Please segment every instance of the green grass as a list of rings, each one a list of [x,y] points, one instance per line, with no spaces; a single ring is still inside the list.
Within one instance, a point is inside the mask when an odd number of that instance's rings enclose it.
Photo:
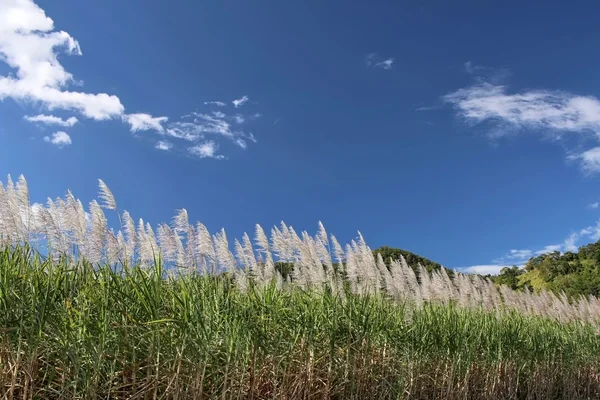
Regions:
[[[50,262],[27,248],[0,251],[0,396],[7,398],[109,398],[296,399],[435,398],[452,399],[557,398],[572,399],[600,397],[600,338],[592,327],[578,323],[562,324],[551,320],[507,312],[492,313],[431,304],[417,310],[410,304],[399,304],[377,296],[358,296],[347,293],[344,297],[290,288],[279,291],[273,283],[265,288],[251,287],[243,293],[229,283],[226,276],[167,278],[159,263],[151,272],[127,266],[97,268],[85,263]]]

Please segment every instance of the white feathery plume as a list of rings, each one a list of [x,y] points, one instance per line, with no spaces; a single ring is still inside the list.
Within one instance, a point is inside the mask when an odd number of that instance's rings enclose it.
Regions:
[[[436,270],[431,271],[431,280],[430,278],[431,285],[431,289],[432,299],[438,302],[446,304],[450,299],[449,293],[443,278],[441,274]]]
[[[213,273],[216,272],[216,254],[214,244],[211,236],[208,230],[202,223],[198,222],[197,224],[196,231],[197,238],[196,242],[197,248],[197,253],[201,259],[201,264],[204,265],[209,273]]]
[[[379,292],[381,279],[372,250],[367,245],[361,233],[358,231],[358,242],[356,242],[356,250],[360,261],[360,267],[359,271],[370,291]]]
[[[276,226],[271,229],[271,247],[275,256],[281,261],[286,262],[289,260],[286,253],[287,252],[287,248],[285,240],[280,230]]]
[[[68,191],[66,196],[65,209],[64,208],[65,223],[70,232],[73,243],[78,246],[84,246],[85,240],[87,233],[87,225],[83,206],[80,201],[76,199],[70,191]]]
[[[110,210],[116,210],[117,207],[116,202],[112,193],[108,187],[102,179],[98,179],[99,186],[99,190],[98,194],[99,198],[103,201],[102,207]]]
[[[124,240],[122,232],[120,230],[115,236],[114,230],[111,228],[108,235],[106,237],[105,256],[105,260],[107,264],[112,265],[118,262],[122,254],[124,244]]]
[[[234,239],[234,246],[236,254],[236,257],[238,261],[238,264],[241,265],[245,266],[246,264],[246,256],[243,248],[238,239]]]
[[[348,282],[350,283],[351,289],[354,293],[362,292],[362,283],[359,276],[359,268],[357,259],[353,249],[350,244],[346,244],[346,253],[345,257],[346,261],[346,273]]]
[[[404,274],[404,277],[412,294],[412,297],[417,307],[421,307],[423,303],[423,298],[422,294],[421,287],[418,282],[418,280],[414,270],[407,263],[404,257],[400,254],[401,273]]]
[[[331,235],[331,243],[333,248],[333,252],[336,260],[340,265],[341,266],[343,262],[344,258],[344,252],[341,245],[340,245],[338,241],[334,235]]]
[[[386,265],[380,253],[377,253],[376,262],[377,269],[381,280],[380,284],[385,291],[392,297],[396,297],[398,293],[391,274]]]
[[[50,255],[57,256],[62,252],[63,248],[61,239],[62,234],[59,223],[55,218],[55,208],[52,199],[48,198],[47,203],[49,207],[41,209],[41,219],[44,228],[42,232],[45,236],[47,240],[47,244]]]
[[[257,244],[259,252],[263,254],[265,258],[264,269],[263,275],[265,280],[272,280],[275,276],[274,263],[270,248],[269,242],[267,237],[262,228],[259,224],[256,224],[255,229],[255,243]]]
[[[440,275],[443,281],[444,285],[445,286],[447,295],[450,301],[454,300],[458,300],[458,291],[452,280],[449,276],[446,269],[442,266],[439,272]]]
[[[17,202],[17,206],[19,210],[19,214],[21,218],[22,224],[22,230],[23,240],[27,240],[30,238],[31,220],[32,219],[30,203],[28,186],[24,176],[20,175],[17,182],[16,187],[15,193]]]
[[[424,268],[422,264],[418,263],[419,277],[421,292],[422,299],[425,301],[431,301],[433,296],[432,295],[432,288],[431,279],[428,271]]]
[[[150,265],[153,261],[153,249],[151,243],[147,234],[146,234],[144,221],[141,217],[138,221],[137,231],[137,235],[139,250],[139,261],[142,267],[146,267]]]
[[[160,255],[160,248],[157,242],[155,233],[154,232],[152,226],[148,223],[146,223],[146,237],[152,249],[152,260],[153,262],[154,258],[158,259]]]
[[[173,219],[173,229],[175,232],[182,233],[187,233],[189,229],[189,225],[188,214],[186,209],[181,209],[177,211],[177,213]]]
[[[176,265],[178,269],[182,269],[188,272],[190,271],[190,267],[186,263],[186,254],[184,246],[181,237],[177,231],[172,231],[173,239],[175,243],[176,249]]]
[[[282,220],[281,225],[281,230],[274,226],[271,230],[271,247],[274,253],[280,261],[285,262],[293,262],[295,258],[294,244],[291,238],[290,232],[288,228]]]
[[[294,240],[295,231],[293,236],[292,234],[293,230],[293,227],[291,231],[286,225],[282,220],[280,226],[280,230],[284,241],[285,251],[285,256],[287,261],[293,261],[296,253],[296,243]],[[296,237],[297,239],[297,234]]]
[[[303,244],[303,250],[308,254],[305,258],[307,267],[310,271],[312,280],[318,285],[318,289],[321,289],[321,286],[329,280],[324,269],[322,261],[317,248],[317,244],[315,240],[305,231],[302,232]]]
[[[14,185],[10,175],[8,174],[4,198],[6,203],[3,206],[3,213],[7,216],[6,220],[8,223],[7,229],[7,234],[11,241],[16,242],[20,242],[22,238],[21,224],[16,195]]]
[[[135,257],[135,253],[137,241],[135,225],[133,220],[128,212],[124,210],[122,220],[123,230],[125,238],[125,251],[122,257],[128,262]]]
[[[85,247],[87,254],[84,254],[90,263],[95,264],[101,263],[102,258],[102,251],[106,235],[107,227],[107,220],[99,204],[94,200],[89,204],[91,230],[87,237],[87,242]]]
[[[185,243],[185,252],[186,264],[189,268],[195,272],[198,272],[198,268],[199,266],[198,262],[198,258],[196,254],[197,244],[196,245],[197,235],[194,226],[188,223],[188,228],[186,232]]]
[[[243,238],[243,245],[242,247],[245,259],[244,267],[248,275],[253,276],[258,276],[255,274],[260,274],[260,270],[259,270],[253,248],[250,238],[247,233],[244,233]]]
[[[214,236],[213,239],[215,245],[216,251],[217,259],[219,263],[223,268],[233,276],[234,276],[237,269],[234,256],[229,249],[228,241],[227,239],[225,230],[221,228],[221,231]]]
[[[324,246],[328,246],[329,245],[327,233],[321,221],[318,222],[318,227],[317,238],[322,242]]]
[[[314,240],[313,240],[318,256],[321,261],[321,263],[325,265],[325,273],[326,279],[329,283],[332,289],[336,289],[333,281],[334,277],[333,264],[332,259],[330,253],[328,249],[329,243],[325,229],[320,220],[318,226],[318,232]]]
[[[390,272],[396,292],[396,297],[404,301],[407,300],[412,299],[413,294],[407,280],[406,276],[406,272],[402,271],[403,267],[400,260],[390,260],[391,263],[390,268]]]
[[[182,254],[178,256],[181,260],[177,263],[181,266],[185,265],[190,270],[195,269],[195,265],[196,235],[193,226],[189,224],[188,214],[186,209],[179,209],[172,222],[174,232],[179,239],[178,240],[182,241],[182,235],[185,234],[186,242],[185,250],[181,251]]]
[[[163,223],[158,225],[157,232],[161,255],[166,262],[177,262],[177,244],[172,230],[168,225]]]

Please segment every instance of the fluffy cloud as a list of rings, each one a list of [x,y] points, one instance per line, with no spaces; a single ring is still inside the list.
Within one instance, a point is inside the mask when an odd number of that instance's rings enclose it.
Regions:
[[[386,70],[391,70],[394,62],[394,58],[388,58],[386,59],[381,57],[376,53],[372,53],[367,55],[365,59],[365,64],[370,67],[374,68],[378,68]]]
[[[200,158],[208,158],[223,159],[225,156],[217,154],[219,147],[217,143],[213,141],[208,141],[189,148],[191,154]]]
[[[590,174],[594,174],[600,172],[600,147],[596,147],[591,149],[584,151],[578,154],[568,156],[567,159],[572,160],[579,161],[582,169],[585,173]]]
[[[49,136],[44,137],[44,141],[55,145],[61,148],[65,146],[71,145],[72,142],[70,137],[66,132],[60,131],[58,131]]]
[[[159,132],[165,132],[162,124],[168,121],[168,117],[154,117],[148,114],[142,113],[138,113],[134,114],[127,114],[122,117],[123,121],[129,124],[131,132],[144,131],[153,130]]]
[[[233,100],[232,102],[234,106],[235,107],[237,108],[242,106],[245,104],[249,101],[249,97],[246,95],[245,94],[242,98]]]
[[[73,81],[73,76],[63,68],[57,57],[59,50],[69,55],[82,55],[81,50],[77,41],[64,31],[54,31],[54,23],[43,10],[30,0],[0,0],[0,59],[16,71],[15,75],[0,76],[0,99],[11,98],[22,101],[30,101],[42,104],[51,110],[56,109],[76,110],[87,117],[99,120],[108,119],[122,114],[124,109],[118,97],[104,93],[94,94],[64,90],[65,86]]]
[[[158,141],[155,146],[156,149],[164,151],[170,151],[173,147],[172,143],[171,143],[167,141]]]
[[[39,123],[47,125],[56,125],[64,127],[71,127],[75,125],[79,120],[75,117],[70,117],[66,120],[56,116],[40,114],[41,115],[29,116],[25,116],[24,119],[30,122],[35,123]]]
[[[532,255],[532,251],[528,249],[524,249],[518,250],[516,249],[512,249],[507,257],[507,258],[521,260],[530,258]]]

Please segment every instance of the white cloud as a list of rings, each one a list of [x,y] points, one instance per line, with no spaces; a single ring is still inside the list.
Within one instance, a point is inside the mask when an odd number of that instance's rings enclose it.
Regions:
[[[526,259],[530,258],[532,255],[532,251],[528,249],[523,249],[519,250],[515,249],[512,249],[507,257],[507,258],[512,259],[520,259],[518,260]]]
[[[50,136],[45,136],[44,139],[45,142],[51,143],[61,148],[65,146],[71,145],[72,142],[70,136],[65,132],[61,131],[57,131]]]
[[[561,251],[563,247],[563,245],[559,244],[556,244],[552,245],[548,245],[541,249],[535,252],[536,255],[538,255],[555,252],[556,251]]]
[[[249,101],[249,97],[246,95],[245,94],[242,98],[233,100],[232,102],[234,106],[235,107],[237,108],[242,106]]]
[[[202,157],[223,158],[215,152],[211,153],[210,148],[216,149],[216,143],[205,140],[205,135],[212,134],[224,137],[241,147],[247,148],[247,140],[255,141],[253,136],[242,131],[232,129],[231,125],[234,121],[240,124],[246,117],[241,115],[231,116],[216,111],[213,115],[203,114],[196,114],[194,122],[179,122],[169,123],[167,117],[155,117],[147,113],[125,114],[125,108],[118,97],[104,93],[87,93],[79,88],[83,85],[74,79],[73,75],[60,64],[60,55],[83,55],[78,42],[66,32],[55,30],[54,23],[33,0],[0,0],[0,60],[11,68],[10,74],[0,75],[0,101],[9,98],[22,102],[32,103],[50,110],[58,109],[75,111],[88,118],[96,120],[120,119],[129,125],[131,132],[152,130],[162,134],[192,142],[195,153]],[[51,115],[25,116],[26,121],[64,127],[74,126],[79,120],[75,117],[64,119]],[[45,137],[46,141],[62,146],[70,144],[69,135],[63,132],[57,132],[51,136]],[[245,95],[231,102],[237,109],[249,101],[249,96]],[[162,141],[154,147],[160,150],[175,148],[175,143]],[[219,101],[206,101],[205,105],[224,107],[226,103]],[[72,85],[79,89],[70,89]]]
[[[591,239],[595,241],[599,240],[600,238],[600,218],[596,223],[596,225],[589,226],[580,230],[579,235],[582,236],[587,236]]]
[[[213,141],[208,141],[189,148],[190,153],[200,158],[208,158],[223,159],[225,156],[217,154],[219,147],[217,143]]]
[[[39,123],[47,125],[56,125],[64,127],[71,127],[75,125],[79,120],[75,117],[70,117],[66,120],[56,116],[40,114],[41,115],[29,116],[24,116],[24,119],[30,122],[35,123]]]
[[[600,203],[599,202],[595,202],[590,204],[589,203],[588,208],[593,209],[597,209],[599,207]]]
[[[50,110],[56,109],[77,110],[87,117],[99,120],[108,119],[122,114],[124,109],[118,97],[104,93],[94,94],[64,90],[66,86],[73,81],[73,76],[63,68],[58,59],[58,51],[70,55],[82,55],[78,42],[64,31],[54,31],[54,22],[32,0],[0,0],[0,59],[17,72],[0,78],[0,100],[7,98],[25,101],[30,101],[43,104]]]
[[[489,274],[492,275],[497,275],[501,269],[507,267],[511,269],[512,265],[502,265],[490,264],[486,265],[476,265],[457,269],[465,273],[471,273],[485,275]]]
[[[203,103],[205,104],[203,105],[215,105],[219,107],[223,107],[226,106],[226,103],[219,101],[208,101]]]
[[[162,124],[168,121],[168,117],[154,117],[148,114],[142,113],[138,113],[134,114],[127,114],[123,115],[122,119],[130,125],[131,132],[143,131],[152,130],[159,132],[165,132]]]
[[[471,122],[478,123],[489,120],[508,124],[518,128],[525,128],[568,131],[579,132],[583,131],[600,132],[600,101],[593,97],[580,96],[558,91],[531,91],[520,93],[508,94],[505,86],[482,82],[470,87],[461,89],[444,97],[444,101],[454,106],[460,115]]]
[[[596,147],[577,154],[566,157],[571,160],[579,161],[583,171],[588,174],[592,174],[600,172],[600,147]]]
[[[476,124],[487,122],[495,126],[490,131],[490,136],[501,136],[511,132],[526,130],[534,131],[553,139],[560,139],[563,133],[572,133],[584,138],[590,138],[597,142],[600,142],[600,99],[592,96],[582,96],[563,91],[541,90],[533,90],[510,93],[505,85],[491,83],[487,79],[477,78],[475,85],[460,89],[443,97],[444,102],[453,106],[457,113],[469,123]],[[583,151],[570,152],[566,159],[573,161],[578,161],[583,171],[589,174],[600,172],[600,146]],[[468,63],[464,67],[473,74],[484,67],[476,67]]]
[[[394,58],[389,58],[385,59],[381,57],[376,53],[372,53],[366,56],[365,61],[366,65],[373,68],[378,68],[386,70],[391,70],[394,62]]]
[[[232,141],[241,148],[246,149],[247,145],[246,139],[256,143],[256,140],[251,133],[246,133],[241,130],[233,129],[230,120],[237,120],[237,115],[232,117],[220,112],[213,112],[212,114],[198,113],[196,112],[191,114],[195,117],[193,122],[175,122],[170,124],[166,130],[166,134],[175,138],[191,141],[196,141],[204,139],[207,134],[222,136]]]
[[[164,151],[169,151],[173,148],[173,144],[167,141],[158,141],[155,146],[156,149]]]
[[[388,70],[392,68],[392,65],[394,61],[393,57],[388,59],[384,60],[375,64],[375,67],[380,67],[383,69]]]
[[[574,232],[565,239],[562,250],[565,251],[570,251],[572,252],[577,251],[578,247],[576,245],[577,240],[579,239],[579,235],[578,234]]]

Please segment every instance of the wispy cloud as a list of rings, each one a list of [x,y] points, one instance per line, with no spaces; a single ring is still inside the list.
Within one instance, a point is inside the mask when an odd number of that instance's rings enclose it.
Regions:
[[[215,135],[227,138],[240,147],[246,149],[248,140],[256,143],[256,140],[252,134],[246,132],[239,127],[235,128],[232,125],[232,121],[240,124],[244,122],[245,118],[239,115],[229,116],[222,112],[202,113],[195,112],[190,115],[194,117],[193,122],[177,122],[170,124],[166,130],[166,134],[175,138],[182,139],[189,141],[196,141],[204,139],[208,135]]]
[[[593,202],[588,205],[588,208],[593,209],[597,209],[599,207],[600,203],[598,202]]]
[[[138,113],[134,114],[126,114],[122,116],[123,121],[129,124],[131,132],[144,131],[153,130],[159,132],[164,132],[163,124],[168,121],[168,117],[154,117],[148,114],[142,113]]]
[[[370,53],[365,58],[365,64],[370,67],[374,68],[378,68],[386,70],[392,69],[394,61],[394,58],[385,58],[381,57],[376,53]]]
[[[65,127],[71,127],[75,125],[79,120],[75,117],[70,117],[66,120],[56,116],[50,115],[39,114],[34,116],[24,116],[24,119],[28,121],[33,123],[37,123],[47,125],[55,125]]]
[[[82,83],[74,78],[60,63],[60,55],[82,56],[80,44],[66,32],[55,30],[54,23],[33,0],[0,0],[0,61],[8,65],[13,70],[5,76],[0,75],[0,100],[11,98],[17,101],[52,110],[58,109],[73,111],[89,119],[97,120],[120,119],[129,126],[132,132],[150,131],[194,142],[202,149],[211,148],[204,140],[204,134],[215,134],[232,141],[240,147],[246,148],[246,142],[251,136],[238,129],[232,130],[229,122],[243,124],[247,118],[239,114],[228,116],[224,114],[213,114],[211,119],[200,116],[192,123],[181,121],[170,122],[167,116],[155,117],[146,113],[127,114],[119,97],[105,93],[88,93],[82,89]],[[41,124],[71,127],[79,121],[75,116],[65,119],[51,115],[41,114],[23,117],[28,121]],[[71,144],[69,136],[64,132],[57,132],[44,140],[62,146]],[[232,104],[237,108],[246,104],[250,98],[246,95],[241,98],[233,100]],[[178,144],[161,141],[162,145],[154,146],[159,150],[175,148]],[[206,101],[205,106],[225,107],[226,103],[219,101]],[[210,154],[208,150],[202,154]]]
[[[560,137],[560,133],[570,133],[600,141],[600,100],[592,96],[584,96],[556,90],[533,90],[518,92],[510,92],[506,86],[498,83],[492,83],[487,79],[478,78],[472,86],[460,89],[443,97],[445,103],[451,105],[466,122],[473,125],[486,122],[496,127],[489,132],[491,137],[498,137],[510,132],[533,131],[554,139]],[[582,152],[576,151],[569,155],[567,159],[579,161],[583,170],[589,173],[600,172],[600,146]],[[469,70],[476,71],[473,66],[468,66]]]
[[[173,148],[173,144],[167,141],[158,141],[155,146],[156,149],[164,151],[169,151]]]
[[[233,100],[232,103],[236,109],[242,106],[248,102],[249,101],[249,97],[246,95],[245,94],[242,98]]]
[[[220,107],[225,107],[226,105],[226,103],[219,101],[207,101],[203,103],[205,104],[203,105],[214,105]]]
[[[71,138],[70,137],[66,132],[62,131],[57,131],[50,136],[46,136],[44,137],[44,141],[55,145],[61,148],[72,144]]]
[[[224,155],[217,154],[219,147],[217,143],[211,140],[205,142],[189,148],[189,152],[193,155],[199,158],[205,158],[224,159]]]
[[[509,94],[505,86],[482,82],[470,87],[461,89],[444,97],[445,101],[454,106],[460,115],[470,122],[477,123],[490,120],[509,124],[517,128],[542,129],[557,130],[579,132],[588,130],[594,133],[600,132],[600,101],[593,97],[580,96],[558,91],[532,91],[520,93]]]

